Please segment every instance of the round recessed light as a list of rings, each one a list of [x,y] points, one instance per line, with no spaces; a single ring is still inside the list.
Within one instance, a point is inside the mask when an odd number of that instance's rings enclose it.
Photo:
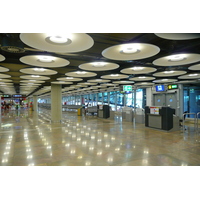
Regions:
[[[43,72],[47,69],[41,68],[34,68],[34,71],[41,72]]]
[[[93,65],[95,67],[102,67],[106,65],[106,63],[104,62],[94,62]]]
[[[128,45],[124,45],[120,52],[120,53],[127,54],[134,54],[140,52],[140,48],[141,48],[139,44],[126,44]]]
[[[190,74],[187,76],[198,76],[198,74]]]
[[[169,74],[174,73],[174,71],[164,71],[165,74]]]
[[[51,39],[49,40],[55,43],[66,43],[68,40],[68,38],[58,35],[54,36],[52,36],[48,39]]]
[[[82,71],[77,71],[76,74],[86,74],[88,72]]]
[[[144,67],[132,67],[134,68],[130,68],[135,71],[140,71],[144,69]]]
[[[169,60],[168,61],[174,62],[181,61],[186,59],[186,55],[182,54],[177,54],[179,55],[173,55],[168,57]]]
[[[45,38],[45,41],[51,44],[58,45],[68,45],[72,43],[72,41],[69,34],[65,35],[67,34],[58,34],[54,35],[51,35]]]
[[[144,76],[142,76],[140,77],[137,78],[143,79],[147,77]]]
[[[54,62],[53,58],[50,56],[38,56],[38,61],[41,62],[49,63]]]

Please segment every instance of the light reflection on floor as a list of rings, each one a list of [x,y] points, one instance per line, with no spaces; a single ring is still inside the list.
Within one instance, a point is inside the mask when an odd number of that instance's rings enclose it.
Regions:
[[[166,166],[177,166],[200,165],[200,134],[188,129],[186,131],[166,132],[145,127],[143,124],[135,124],[131,122],[127,122],[122,120],[121,116],[117,116],[114,120],[104,119],[100,119],[95,116],[77,116],[77,113],[69,112],[63,112],[63,119],[61,123],[50,124],[50,110],[40,109],[38,113],[27,110],[11,111],[2,113],[0,132],[0,165],[9,166],[100,166]]]

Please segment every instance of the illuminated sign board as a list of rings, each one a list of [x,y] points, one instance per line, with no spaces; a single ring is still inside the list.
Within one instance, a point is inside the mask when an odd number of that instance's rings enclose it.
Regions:
[[[1,97],[6,98],[10,98],[11,96],[12,95],[4,94],[2,95],[1,96]]]
[[[172,84],[174,85],[168,85],[168,90],[177,89],[178,89],[178,85],[176,84]]]
[[[132,86],[130,85],[124,85],[123,87],[123,91],[132,91]]]

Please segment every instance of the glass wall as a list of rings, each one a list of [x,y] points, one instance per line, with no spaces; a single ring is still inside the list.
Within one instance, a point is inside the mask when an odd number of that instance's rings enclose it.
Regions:
[[[183,90],[184,96],[184,105],[183,109],[184,113],[186,111],[189,113],[196,113],[200,112],[200,88],[199,86],[195,86],[191,87],[192,86],[188,87],[184,87],[184,92]],[[191,115],[190,117],[194,117],[194,114],[193,116]],[[186,116],[188,117],[190,116]]]
[[[66,101],[67,106],[68,105],[81,105],[81,102],[84,101],[84,104],[90,106],[95,106],[103,104],[106,105],[110,105],[111,109],[114,111],[121,111],[124,106],[126,106],[134,108],[134,91],[130,92],[131,93],[126,94],[120,91],[112,91],[110,92],[103,92],[95,93],[80,95],[64,96],[63,94],[62,101],[64,105]],[[137,89],[136,92],[136,107],[139,108],[144,108],[146,104],[146,89]]]

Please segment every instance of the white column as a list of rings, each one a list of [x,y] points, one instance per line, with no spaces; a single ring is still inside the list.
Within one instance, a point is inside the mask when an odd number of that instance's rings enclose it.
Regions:
[[[152,100],[153,102],[152,97],[152,88],[146,88],[146,106],[152,106]]]
[[[38,99],[37,95],[33,95],[33,111],[37,112],[38,110],[38,106],[37,99]]]
[[[51,84],[51,121],[54,122],[60,122],[62,118],[62,100],[61,85],[53,84]]]

